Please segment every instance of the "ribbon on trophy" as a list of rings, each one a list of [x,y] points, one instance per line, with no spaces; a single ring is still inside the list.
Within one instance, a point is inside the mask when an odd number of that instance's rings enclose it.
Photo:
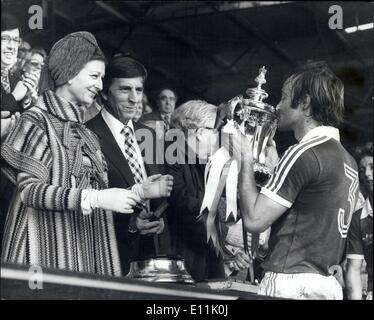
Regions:
[[[264,66],[259,70],[259,74],[255,80],[257,87],[247,89],[245,98],[241,96],[236,98],[240,102],[235,106],[230,106],[230,110],[229,115],[223,128],[223,132],[228,134],[229,140],[228,148],[222,147],[210,158],[205,170],[205,192],[199,216],[199,220],[204,216],[206,219],[207,237],[207,242],[211,241],[217,255],[221,253],[223,257],[232,256],[231,252],[225,248],[224,239],[222,235],[220,222],[218,218],[218,204],[225,188],[226,191],[226,208],[225,221],[232,215],[236,222],[238,217],[238,177],[239,171],[237,161],[231,157],[232,151],[232,135],[238,134],[238,130],[251,140],[253,155],[255,162],[254,168],[256,181],[258,186],[264,185],[271,175],[271,171],[265,164],[265,149],[269,138],[273,136],[276,129],[277,117],[276,112],[274,107],[264,102],[268,95],[261,87],[266,82],[265,78],[266,70]],[[251,255],[253,258],[257,256],[259,244],[259,234],[251,234]],[[247,233],[243,225],[242,232],[244,248],[245,253],[249,253],[247,238]],[[253,268],[253,264],[249,269],[251,280],[254,281]],[[239,104],[241,108],[237,110]]]
[[[212,241],[212,243],[217,255],[220,253],[223,255],[227,253],[224,248],[224,240],[221,234],[221,228],[219,223],[219,219],[217,219],[218,205],[224,189],[226,189],[226,221],[231,214],[232,214],[235,220],[237,219],[237,194],[238,172],[237,162],[231,158],[229,152],[222,146],[212,157],[208,163],[205,172],[205,185],[206,185],[204,197],[200,211],[199,219],[202,219],[203,214],[208,213],[206,220],[207,232],[207,242]]]

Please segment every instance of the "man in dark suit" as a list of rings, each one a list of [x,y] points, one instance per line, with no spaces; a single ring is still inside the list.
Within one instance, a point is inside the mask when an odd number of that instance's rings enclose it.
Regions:
[[[198,218],[203,200],[205,189],[204,178],[205,164],[210,156],[218,149],[218,141],[219,133],[214,127],[218,107],[199,100],[191,100],[178,107],[173,116],[172,121],[173,127],[184,133],[183,139],[179,139],[178,150],[178,161],[174,164],[165,163],[166,172],[174,176],[174,185],[172,194],[169,200],[170,206],[168,217],[172,247],[175,253],[182,256],[188,273],[197,281],[225,277],[224,267],[222,256],[217,256],[211,243],[207,243],[207,231],[204,221]],[[171,130],[166,133],[167,140],[171,141],[170,137],[177,130]],[[228,231],[226,227],[222,224],[224,239]]]
[[[166,184],[170,195],[172,180],[172,176],[161,176],[162,168],[155,162],[156,139],[155,134],[150,128],[132,121],[132,119],[136,112],[137,104],[142,100],[144,82],[147,74],[143,65],[130,57],[115,57],[108,65],[104,82],[103,99],[103,109],[98,115],[86,123],[87,127],[97,134],[101,147],[107,161],[108,169],[109,187],[130,188],[134,191],[143,194],[144,199],[156,198],[158,192],[163,188],[160,184]],[[155,253],[155,238],[140,236],[140,234],[159,234],[164,230],[164,224],[163,219],[152,221],[146,218],[140,219],[141,213],[137,219],[124,215],[114,215],[114,220],[123,274],[128,273],[130,261],[144,259]],[[147,209],[153,211],[161,201],[156,199],[150,202],[146,201]],[[141,155],[140,140],[144,138],[143,144],[145,154]],[[152,186],[156,188],[149,192]]]
[[[163,88],[159,93],[157,99],[157,109],[150,113],[146,114],[141,117],[139,121],[143,124],[155,129],[155,122],[160,121],[164,122],[164,128],[166,132],[170,127],[171,116],[172,116],[174,111],[177,100],[177,96],[175,92],[168,88]]]

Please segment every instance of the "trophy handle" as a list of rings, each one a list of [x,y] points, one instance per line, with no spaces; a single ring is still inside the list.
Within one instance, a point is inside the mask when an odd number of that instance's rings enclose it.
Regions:
[[[238,106],[240,106],[240,110],[242,108],[243,104],[243,97],[240,95],[239,95],[228,101],[228,109],[229,109],[227,113],[228,115],[228,119],[233,120],[235,120],[235,116]],[[239,100],[236,102],[235,104],[235,100]]]

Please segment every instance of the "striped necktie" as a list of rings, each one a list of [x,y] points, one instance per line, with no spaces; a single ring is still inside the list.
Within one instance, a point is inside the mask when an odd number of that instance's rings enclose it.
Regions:
[[[163,117],[164,122],[165,126],[165,131],[169,130],[170,128],[170,116],[169,114],[165,114]]]
[[[2,86],[6,93],[10,93],[11,91],[9,79],[9,74],[8,69],[5,68],[1,68],[1,82]]]
[[[143,177],[141,168],[137,154],[134,144],[134,135],[132,129],[128,126],[124,126],[124,127],[121,133],[124,134],[125,140],[124,146],[125,148],[125,156],[128,162],[128,164],[132,172],[134,177],[135,183],[141,183],[144,181],[144,177]]]

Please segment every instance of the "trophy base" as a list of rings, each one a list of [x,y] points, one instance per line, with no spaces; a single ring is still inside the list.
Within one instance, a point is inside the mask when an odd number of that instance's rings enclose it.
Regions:
[[[268,182],[271,176],[271,172],[264,164],[256,163],[254,165],[254,171],[255,179],[257,186],[262,187]]]
[[[134,279],[151,282],[181,283],[193,285],[195,282],[185,269],[184,260],[177,256],[171,256],[166,255],[162,256],[158,256],[145,260],[138,261],[134,261],[130,263],[130,270],[126,277],[127,278]]]

